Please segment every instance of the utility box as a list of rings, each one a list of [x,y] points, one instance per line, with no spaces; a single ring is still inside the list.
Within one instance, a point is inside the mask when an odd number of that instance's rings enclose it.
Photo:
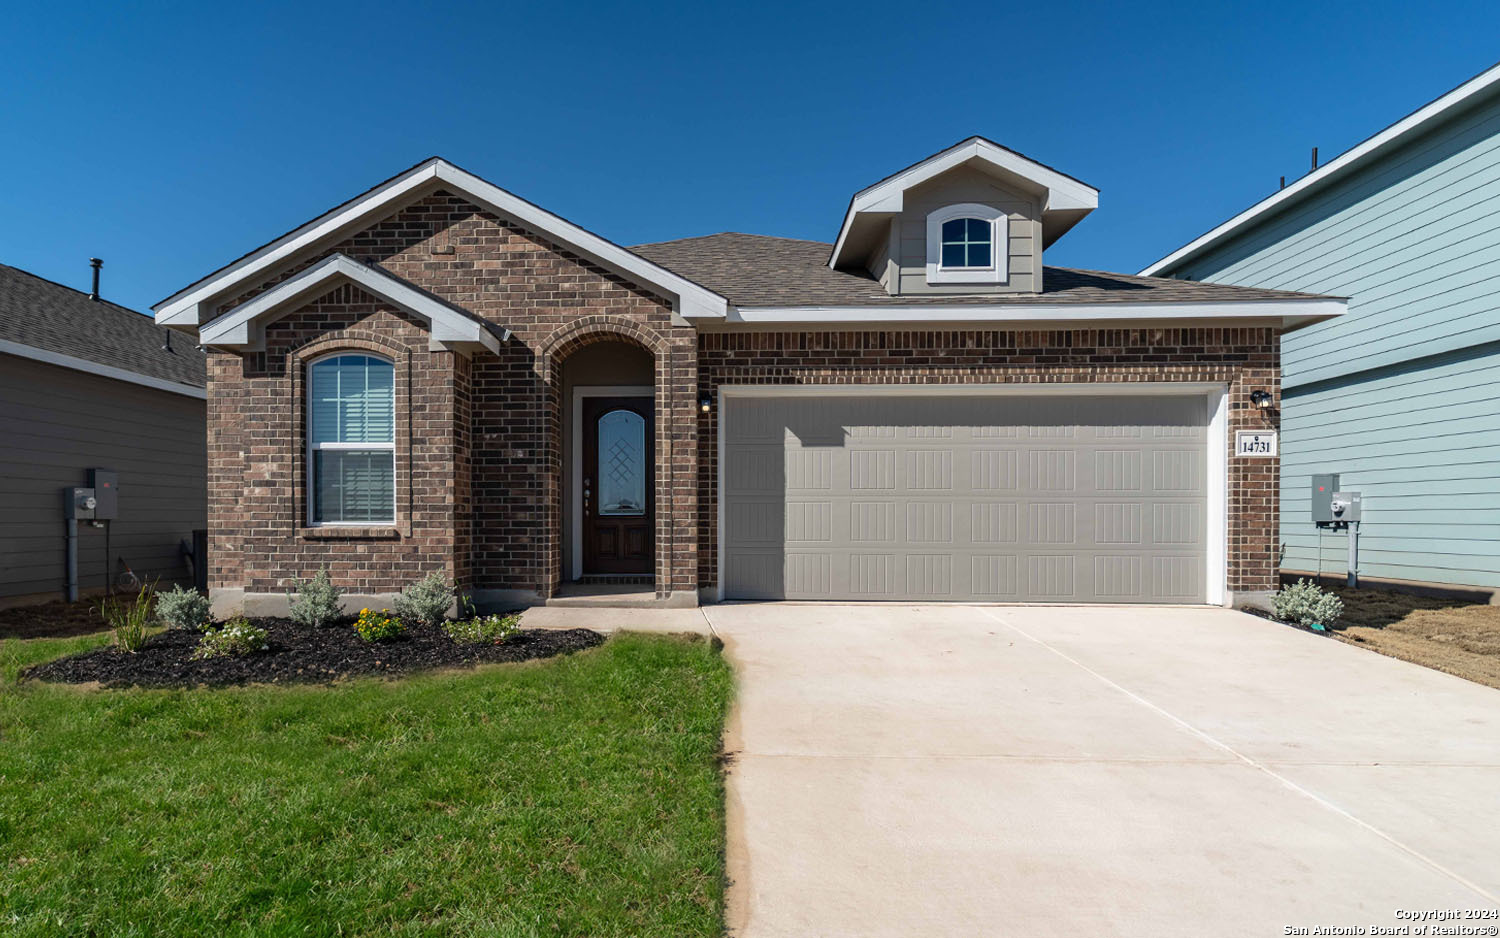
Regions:
[[[97,520],[115,520],[118,512],[118,472],[101,469],[89,469],[88,474],[89,486],[93,489],[96,506],[93,517]]]
[[[1334,492],[1330,503],[1331,511],[1336,521],[1346,523],[1361,521],[1362,493],[1358,492]]]
[[[80,487],[63,488],[64,514],[64,519],[85,520],[95,519],[96,503],[95,491],[91,488]]]
[[[1319,526],[1329,526],[1342,519],[1333,514],[1332,503],[1333,496],[1339,487],[1339,473],[1312,475],[1311,496],[1311,505],[1312,521]]]

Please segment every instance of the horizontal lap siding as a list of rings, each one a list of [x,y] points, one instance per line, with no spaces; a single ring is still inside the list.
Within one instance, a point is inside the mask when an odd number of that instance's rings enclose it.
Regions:
[[[1288,333],[1283,339],[1282,534],[1285,569],[1308,570],[1319,568],[1319,538],[1309,519],[1311,473],[1341,472],[1341,486],[1364,494],[1360,568],[1365,575],[1479,586],[1500,586],[1500,315],[1500,106],[1495,99],[1467,111],[1304,203],[1182,267],[1181,272],[1198,280],[1349,296],[1347,315]],[[1346,539],[1331,533],[1322,538],[1321,569],[1344,570]]]
[[[1341,488],[1363,492],[1360,569],[1364,575],[1500,588],[1500,382],[1500,344],[1428,362],[1287,394],[1282,425],[1282,536],[1287,548],[1283,567],[1298,570],[1319,569],[1319,536],[1310,519],[1310,476],[1316,472],[1339,471]],[[1329,532],[1322,537],[1321,570],[1345,570],[1345,536]]]
[[[65,585],[65,545],[61,488],[86,485],[88,468],[109,468],[120,474],[120,516],[112,525],[111,550],[144,580],[181,581],[189,576],[178,546],[194,529],[205,527],[205,402],[196,399],[5,355],[0,355],[0,504],[0,597],[59,592]],[[107,574],[104,532],[84,524],[80,526],[79,555],[80,587],[87,589],[105,585]]]
[[[1307,202],[1182,268],[1195,280],[1350,296],[1347,315],[1288,334],[1283,343],[1284,385],[1288,388],[1500,339],[1500,217],[1493,209],[1500,197],[1500,102],[1491,102],[1458,118]]]

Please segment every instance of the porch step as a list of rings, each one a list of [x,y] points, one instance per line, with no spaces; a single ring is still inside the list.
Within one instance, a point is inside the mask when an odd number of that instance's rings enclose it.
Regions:
[[[557,606],[633,608],[662,608],[684,605],[680,598],[658,598],[653,585],[649,584],[573,582],[561,585],[557,594],[546,601],[546,606]]]

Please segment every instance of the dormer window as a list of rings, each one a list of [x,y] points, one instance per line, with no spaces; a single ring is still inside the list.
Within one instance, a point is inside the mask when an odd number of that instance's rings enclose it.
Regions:
[[[979,204],[961,204],[946,207],[930,213],[927,218],[927,282],[931,284],[990,284],[1006,282],[1008,273],[1007,215],[999,209]]]

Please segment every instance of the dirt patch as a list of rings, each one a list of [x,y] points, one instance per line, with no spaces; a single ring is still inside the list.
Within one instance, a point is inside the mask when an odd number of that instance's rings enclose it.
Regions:
[[[96,633],[108,628],[99,611],[103,597],[95,597],[71,603],[60,600],[38,605],[0,609],[0,638],[54,638]],[[117,598],[129,605],[132,597],[122,596]]]
[[[1500,689],[1500,606],[1421,596],[1387,590],[1334,588],[1334,592],[1345,602],[1345,613],[1335,627],[1334,636],[1344,641]]]
[[[258,618],[250,621],[267,630],[270,646],[268,651],[237,657],[196,660],[191,658],[201,633],[172,629],[151,637],[137,653],[126,653],[112,646],[40,664],[22,673],[22,678],[67,683],[97,682],[109,687],[132,686],[172,687],[261,683],[326,683],[361,675],[399,675],[415,671],[544,658],[598,646],[604,637],[590,630],[523,630],[500,644],[459,644],[438,627],[414,627],[399,639],[383,643],[366,643],[346,623],[313,630],[280,618]]]

